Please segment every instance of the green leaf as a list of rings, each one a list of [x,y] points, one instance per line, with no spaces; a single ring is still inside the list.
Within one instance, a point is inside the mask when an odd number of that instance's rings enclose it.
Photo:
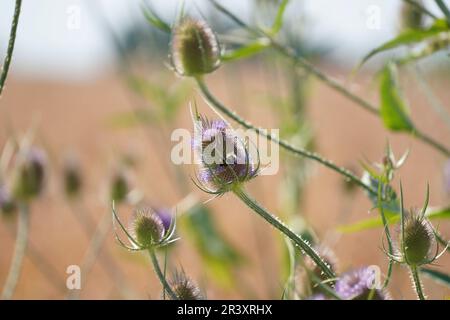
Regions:
[[[383,225],[381,217],[377,216],[378,217],[371,218],[357,222],[352,224],[340,226],[338,228],[339,231],[345,233],[350,233],[382,227]],[[450,206],[445,208],[433,209],[427,210],[426,217],[431,220],[440,219],[450,219]],[[385,212],[389,225],[394,224],[400,221],[400,215],[397,213],[391,212],[387,211],[389,212]]]
[[[271,31],[272,35],[276,35],[281,29],[283,25],[283,19],[286,8],[289,2],[289,0],[282,0],[278,9],[276,17],[272,26]]]
[[[202,205],[198,205],[190,209],[188,213],[182,216],[182,226],[186,228],[196,247],[199,251],[207,270],[211,273],[213,279],[226,288],[234,283],[233,268],[242,263],[242,257],[238,252],[224,237],[217,228],[212,215],[208,208]]]
[[[436,3],[440,9],[444,14],[447,20],[447,23],[450,27],[450,11],[446,4],[445,4],[443,0],[435,0]]]
[[[269,42],[267,40],[263,39],[259,39],[257,40],[252,42],[238,48],[237,49],[226,52],[221,57],[223,61],[228,62],[240,59],[247,58],[261,52],[269,46]]]
[[[385,43],[384,44],[368,53],[362,60],[356,69],[358,69],[373,56],[381,52],[393,49],[401,46],[415,44],[424,40],[428,38],[436,35],[441,32],[448,31],[449,28],[445,20],[439,19],[428,29],[423,30],[419,29],[415,29],[407,30],[402,33],[395,38]]]
[[[421,267],[420,272],[437,282],[448,287],[450,287],[450,275],[444,273],[433,269],[427,268],[422,268]]]
[[[146,6],[142,8],[143,13],[148,23],[162,31],[167,33],[171,33],[171,28],[169,24],[162,20],[158,14],[149,6]]]
[[[408,115],[408,110],[404,101],[402,100],[398,83],[397,69],[394,64],[388,63],[381,74],[380,81],[380,98],[381,102],[380,113],[382,119],[385,127],[393,131],[401,131],[412,132],[414,129],[413,125]]]

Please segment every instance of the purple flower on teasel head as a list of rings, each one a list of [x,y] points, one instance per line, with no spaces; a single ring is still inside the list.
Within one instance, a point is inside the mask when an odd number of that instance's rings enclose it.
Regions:
[[[194,139],[192,144],[195,153],[200,161],[200,169],[197,176],[200,187],[210,193],[221,194],[231,189],[237,184],[244,182],[251,179],[256,176],[259,168],[259,163],[255,166],[250,156],[248,146],[244,143],[233,129],[224,120],[209,120],[198,116],[194,124]]]
[[[153,208],[154,212],[158,215],[163,225],[165,230],[169,230],[172,223],[173,215],[171,210],[167,208]]]
[[[376,289],[376,273],[373,268],[363,267],[343,274],[336,282],[335,287],[336,292],[342,299],[349,300],[366,300],[370,299],[375,300],[388,300],[390,295],[382,289]]]

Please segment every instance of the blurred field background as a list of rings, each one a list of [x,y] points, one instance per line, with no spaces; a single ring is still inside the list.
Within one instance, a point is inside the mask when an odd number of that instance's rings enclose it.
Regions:
[[[170,161],[171,131],[176,128],[192,129],[187,103],[195,98],[201,111],[211,114],[192,82],[178,78],[163,65],[167,60],[167,38],[147,25],[140,13],[140,1],[41,1],[37,2],[25,0],[11,76],[0,102],[0,142],[2,147],[12,135],[22,135],[31,127],[36,127],[36,143],[47,150],[49,157],[49,177],[44,195],[33,204],[30,241],[34,253],[46,257],[44,261],[27,257],[14,299],[60,299],[72,295],[65,287],[67,265],[82,265],[91,242],[74,215],[87,215],[97,224],[110,215],[108,183],[126,158],[131,184],[152,206],[171,208],[185,199],[203,202],[209,199],[189,181],[194,169],[186,165],[176,168]],[[387,133],[380,121],[323,84],[305,74],[293,72],[288,62],[270,50],[254,58],[224,65],[207,79],[215,95],[254,123],[266,128],[281,128],[282,132],[290,133],[278,109],[297,102],[303,105],[301,117],[307,133],[296,137],[298,143],[307,144],[328,158],[361,174],[360,160],[380,161],[387,141],[399,156],[409,148],[410,157],[395,179],[403,183],[407,207],[422,206],[427,183],[431,184],[430,206],[446,206],[450,198],[444,187],[443,167],[448,159],[411,137]],[[219,232],[242,259],[232,260],[221,257],[207,258],[191,229],[181,216],[180,240],[170,251],[170,267],[182,267],[211,299],[280,298],[282,293],[284,243],[277,233],[230,194],[206,204]],[[340,271],[364,265],[379,265],[384,272],[388,261],[381,249],[381,228],[342,235],[336,227],[375,216],[370,202],[361,190],[348,191],[342,178],[330,171],[307,161],[299,165],[308,174],[293,197],[289,178],[298,174],[292,169],[291,156],[281,152],[282,167],[277,175],[257,177],[247,188],[268,210],[290,219],[302,218],[336,254]],[[327,1],[294,1],[293,17],[299,11],[297,40],[300,50],[320,68],[345,83],[359,95],[377,103],[378,95],[373,79],[377,63],[350,78],[351,69],[368,50],[388,39],[397,32],[399,1],[337,1],[332,6],[336,16],[329,17],[315,7]],[[97,256],[91,272],[82,275],[83,287],[76,295],[83,299],[161,298],[161,288],[145,254],[128,252],[117,246],[110,229],[100,252],[108,251],[122,272],[120,276],[130,290],[126,292],[121,284],[110,277]],[[414,70],[407,70],[401,80],[411,106],[413,120],[424,131],[448,146],[449,129],[431,107],[414,76]],[[450,112],[450,71],[447,58],[446,65],[432,60],[424,62],[425,77],[446,109]],[[65,198],[62,185],[62,170],[65,159],[74,154],[80,163],[84,184],[81,198],[72,203]],[[0,285],[5,281],[14,245],[15,219],[2,219],[0,225]],[[406,269],[396,266],[391,286],[393,298],[415,298]],[[0,53],[5,51],[13,0],[0,3]],[[232,24],[204,2],[198,1],[200,10],[219,32],[231,28]],[[365,9],[373,2],[382,7],[382,29],[375,31],[365,28]],[[247,20],[256,22],[264,16],[264,1],[247,1],[242,11]],[[67,7],[80,6],[83,20],[79,30],[66,29]],[[450,290],[424,278],[425,291],[431,299],[449,298]],[[170,20],[175,13],[176,1],[154,7]],[[445,254],[436,267],[443,272],[450,272],[450,258]],[[133,205],[119,205],[119,212],[125,220],[131,216]],[[443,221],[437,227],[446,235],[450,234],[449,222]],[[236,12],[241,8],[237,1],[223,1]],[[196,13],[195,6],[188,0],[189,8]],[[292,91],[301,92],[295,101]],[[172,113],[167,111],[168,105],[176,110]]]

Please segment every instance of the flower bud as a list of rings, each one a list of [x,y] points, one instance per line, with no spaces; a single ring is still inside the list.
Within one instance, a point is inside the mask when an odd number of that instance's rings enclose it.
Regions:
[[[35,147],[33,147],[25,151],[25,152],[19,160],[14,185],[14,195],[20,200],[27,201],[39,195],[43,189],[45,177],[46,155],[43,150]]]
[[[433,250],[436,242],[433,230],[429,222],[421,215],[417,213],[410,214],[405,218],[404,227],[404,237],[400,233],[400,240],[402,251],[403,259],[407,264],[416,266],[428,263],[432,258]]]
[[[182,272],[176,275],[174,280],[171,284],[171,286],[178,299],[183,300],[203,300],[204,298],[200,290],[196,284],[188,277]]]
[[[210,73],[219,67],[220,63],[220,53],[219,44],[215,35],[209,26],[203,21],[196,20],[189,18],[185,18],[174,28],[173,33],[171,47],[172,52],[171,56],[174,69],[178,74],[186,76],[196,76]]]
[[[161,242],[166,232],[162,221],[160,217],[155,213],[148,209],[141,209],[137,211],[132,226],[131,230],[134,239],[141,248],[149,248]]]

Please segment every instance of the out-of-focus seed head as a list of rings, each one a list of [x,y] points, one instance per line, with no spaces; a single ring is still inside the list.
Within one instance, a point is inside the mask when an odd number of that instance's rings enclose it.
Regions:
[[[220,194],[229,190],[236,184],[242,183],[251,179],[257,175],[259,165],[255,165],[252,161],[248,147],[239,137],[233,129],[223,120],[216,120],[210,121],[204,118],[200,118],[194,123],[195,127],[193,145],[194,151],[200,160],[200,169],[197,178],[201,185],[205,186],[208,192]]]
[[[9,216],[16,212],[17,208],[17,204],[13,198],[6,185],[2,184],[0,184],[0,212],[5,216]]]
[[[110,194],[111,200],[112,200],[118,203],[122,202],[127,199],[126,198],[130,190],[129,189],[129,184],[128,179],[124,171],[122,170],[118,170],[113,176],[111,181],[110,190]]]
[[[158,244],[162,241],[166,232],[162,221],[158,215],[151,210],[146,208],[137,210],[132,224],[131,231],[134,239],[141,248],[149,248]]]
[[[336,282],[335,289],[337,295],[346,300],[366,300],[370,299],[375,300],[390,300],[389,294],[385,290],[373,288],[376,274],[372,268],[367,267],[363,267],[343,274]]]
[[[219,67],[220,63],[220,49],[218,41],[211,28],[203,21],[197,20],[190,18],[185,18],[173,29],[171,48],[171,57],[174,69],[179,74],[185,76],[197,76],[210,73]]]
[[[425,19],[424,13],[421,11],[416,7],[406,2],[404,2],[402,6],[401,15],[403,28],[408,29],[419,29],[424,27],[424,23]],[[423,1],[421,0],[417,0],[418,4],[423,5]]]
[[[64,181],[64,189],[65,193],[69,198],[73,198],[79,195],[80,191],[82,187],[82,179],[80,169],[77,163],[71,158],[65,163],[63,171]]]
[[[326,281],[327,279],[327,277],[311,258],[305,255],[304,262],[296,271],[296,277],[299,283],[303,294],[308,294],[312,292],[314,294],[327,294],[318,284],[317,286],[317,281]],[[321,245],[320,246],[313,248],[323,260],[330,268],[332,271],[336,272],[337,268],[337,259],[333,251],[329,248],[325,246]],[[334,286],[334,282],[327,281],[326,283],[330,286]]]
[[[42,192],[44,186],[47,158],[45,153],[42,149],[35,147],[31,147],[18,155],[18,163],[16,169],[14,184],[13,191],[14,189],[14,196],[19,200],[24,201],[28,201],[37,196]]]
[[[184,272],[180,272],[175,275],[175,279],[171,282],[171,286],[178,299],[183,300],[205,300],[199,288],[190,278],[186,276]]]
[[[417,212],[414,212],[406,215],[404,223],[404,237],[400,232],[400,251],[404,262],[410,265],[420,265],[430,263],[433,259],[433,252],[436,247],[436,241],[433,229],[428,221],[423,216],[423,215]]]

